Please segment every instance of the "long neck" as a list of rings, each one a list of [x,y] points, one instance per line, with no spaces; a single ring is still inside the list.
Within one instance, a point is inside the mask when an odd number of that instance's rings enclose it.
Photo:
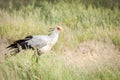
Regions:
[[[57,30],[55,30],[49,35],[50,39],[50,43],[53,45],[57,42],[59,33]]]
[[[58,38],[58,36],[59,32],[56,30],[54,30],[49,36],[52,38]]]

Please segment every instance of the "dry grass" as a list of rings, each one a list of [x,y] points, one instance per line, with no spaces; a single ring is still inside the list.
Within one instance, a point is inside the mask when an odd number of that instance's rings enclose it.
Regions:
[[[8,9],[4,8],[0,8],[0,54],[5,54],[6,52],[9,56],[0,55],[0,79],[3,80],[39,80],[119,80],[120,78],[120,22],[120,14],[119,5],[113,7],[112,3],[108,3],[110,4],[110,9],[109,6],[107,3],[102,4],[101,2],[104,0],[97,1],[99,2],[93,0],[89,1],[91,2],[89,6],[87,5],[88,1],[84,0],[83,2],[79,3],[78,0],[74,1],[67,2],[63,0],[61,1],[54,0],[53,2],[49,3],[49,1],[45,0],[46,1],[36,3],[31,5],[19,7],[16,10],[12,5],[8,7]],[[48,28],[56,26],[56,24],[58,25],[62,25],[64,30],[60,35],[59,39],[57,43],[48,54],[46,53],[39,57],[37,56],[33,57],[34,51],[29,50],[25,51],[21,51],[20,53],[15,56],[10,56],[8,51],[4,48],[7,46],[15,40],[23,38],[28,35],[47,34],[49,34],[48,29]],[[34,62],[37,57],[39,59],[38,63]],[[95,2],[95,6],[94,3],[92,6],[92,2]],[[108,6],[108,7],[104,5],[107,4]]]
[[[82,43],[80,43],[77,47],[77,48],[72,51],[71,50],[67,52],[65,52],[66,59],[67,63],[70,62],[70,64],[74,65],[72,66],[77,66],[81,68],[81,69],[88,70],[92,70],[96,68],[96,65],[98,69],[103,69],[107,64],[107,66],[116,67],[120,66],[120,51],[119,53],[118,49],[116,49],[114,45],[108,44],[102,42],[96,41],[86,41]]]

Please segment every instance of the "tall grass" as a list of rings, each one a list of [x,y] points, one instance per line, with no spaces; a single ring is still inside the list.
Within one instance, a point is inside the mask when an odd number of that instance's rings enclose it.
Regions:
[[[35,57],[32,56],[34,52],[30,51],[23,51],[15,56],[9,56],[5,57],[1,56],[0,59],[0,79],[3,80],[59,80],[119,80],[120,78],[120,70],[119,53],[118,49],[120,49],[120,13],[119,4],[113,1],[113,3],[109,3],[105,0],[97,0],[99,1],[91,0],[74,0],[76,1],[70,0],[60,0],[62,1],[55,0],[51,1],[43,0],[37,1],[39,0],[28,0],[31,1],[27,3],[23,1],[17,1],[19,0],[13,1],[13,0],[6,2],[2,0],[1,0],[0,9],[0,48],[3,47],[7,47],[3,45],[8,45],[8,43],[12,43],[15,40],[20,38],[24,38],[25,36],[32,35],[45,34],[49,34],[48,29],[55,26],[60,25],[63,27],[64,31],[60,33],[59,41],[57,43],[52,50],[52,51],[39,57],[39,61],[37,64],[35,61]],[[88,52],[90,53],[83,54],[79,50],[79,45],[84,42],[88,41],[92,41],[92,40],[96,41],[100,41],[104,43],[109,44],[111,46],[115,45],[115,48],[112,48],[104,47],[101,49],[94,52],[94,56],[92,51],[98,47],[99,49],[99,46],[94,45],[96,46],[89,45],[93,48]],[[83,51],[90,48],[89,47],[85,45],[81,47],[83,48]],[[109,56],[99,56],[101,55],[105,55],[107,54]],[[109,52],[100,52],[106,50]],[[4,6],[9,5],[8,8]],[[118,55],[116,51],[116,49],[118,51]],[[82,65],[79,68],[78,65]],[[116,57],[112,56],[115,54]],[[106,58],[108,61],[105,62]],[[100,58],[100,61],[97,60]],[[69,56],[69,55],[69,54],[73,56]],[[90,58],[88,59],[85,58]]]
[[[16,40],[13,38],[19,38],[23,37],[27,35],[38,34],[48,34],[47,31],[49,27],[53,27],[57,25],[62,25],[64,28],[65,29],[63,35],[64,33],[63,37],[65,37],[70,34],[70,31],[72,32],[73,37],[77,38],[77,40],[72,39],[72,37],[71,36],[69,40],[79,42],[86,40],[93,39],[107,40],[113,38],[115,35],[119,33],[119,25],[120,19],[119,14],[120,16],[119,9],[116,7],[114,10],[101,8],[93,8],[91,5],[87,10],[84,5],[80,3],[75,4],[71,3],[66,3],[60,2],[55,5],[51,5],[53,4],[46,1],[45,1],[40,4],[43,6],[34,8],[29,6],[30,7],[20,9],[19,11],[14,10],[14,9],[11,11],[10,12],[3,9],[0,10],[0,18],[1,30],[0,35],[3,36],[3,34],[6,39],[6,36],[8,40],[11,39]],[[114,41],[115,45],[116,44],[118,43]],[[67,31],[69,34],[66,34]],[[109,38],[107,39],[105,38]],[[14,37],[15,36],[17,37]]]
[[[96,65],[99,63],[93,61],[94,64],[89,63],[87,64],[82,64],[80,65],[84,65],[84,68],[81,68],[69,63],[70,62],[68,58],[67,60],[67,56],[59,55],[55,55],[54,53],[50,54],[43,54],[40,58],[39,56],[39,61],[37,64],[35,61],[35,55],[34,57],[32,52],[26,51],[26,52],[19,54],[15,56],[10,57],[10,56],[5,59],[2,58],[0,66],[0,72],[1,80],[35,80],[69,80],[100,80],[98,79],[107,80],[119,80],[120,76],[119,69],[119,67],[114,65],[115,66],[111,66],[104,64],[103,63],[101,67],[97,67],[101,65]],[[91,68],[90,66],[91,64]]]

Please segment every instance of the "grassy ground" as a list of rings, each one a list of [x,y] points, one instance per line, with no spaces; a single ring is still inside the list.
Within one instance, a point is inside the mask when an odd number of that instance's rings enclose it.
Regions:
[[[46,1],[28,0],[29,2],[27,4],[23,1],[20,2],[16,0],[14,3],[9,2],[9,0],[6,2],[3,0],[1,0],[0,9],[0,48],[1,52],[0,61],[0,76],[1,80],[119,80],[120,78],[120,21],[120,7],[118,0],[113,1],[101,0],[96,1],[94,0],[81,0],[69,1],[64,0],[60,1],[55,0],[53,1]],[[59,41],[57,43],[51,51],[39,57],[38,63],[35,62],[35,56],[31,56],[35,53],[31,50],[23,51],[19,54],[15,56],[9,56],[11,55],[5,56],[1,54],[10,53],[4,48],[17,39],[23,38],[28,35],[45,34],[49,34],[48,29],[57,25],[61,25],[63,27],[64,31],[60,33]],[[10,7],[6,7],[7,4]]]

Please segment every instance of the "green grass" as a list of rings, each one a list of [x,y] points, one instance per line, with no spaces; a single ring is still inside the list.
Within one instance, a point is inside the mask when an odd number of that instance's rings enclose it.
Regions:
[[[35,0],[28,0],[28,2],[27,3],[23,1],[15,0],[17,1],[9,0],[7,1],[1,0],[0,5],[0,49],[2,52],[2,48],[16,40],[22,38],[29,35],[48,34],[49,34],[48,30],[52,27],[59,25],[63,27],[64,31],[60,33],[60,35],[59,39],[57,43],[53,48],[52,51],[47,54],[43,54],[39,59],[38,63],[35,62],[35,57],[32,56],[34,52],[30,51],[23,51],[19,54],[15,56],[10,56],[6,57],[2,55],[1,54],[0,61],[0,80],[56,80],[119,80],[120,78],[120,60],[119,56],[116,51],[117,50],[119,54],[120,44],[120,8],[119,1],[117,0],[113,1],[101,0],[96,1],[94,0],[69,0],[60,0],[62,1],[55,0],[51,1],[43,0],[45,1],[39,0],[41,1]],[[107,58],[114,55],[115,54],[117,58],[112,58],[108,59],[108,62],[103,62],[107,59],[103,57],[100,62],[96,60],[96,56],[97,56],[98,59],[102,57],[98,55],[91,56],[91,51],[90,54],[81,56],[81,53],[78,48],[81,43],[88,41],[100,41],[104,43],[105,43],[103,46],[106,44],[110,44],[110,50],[107,48],[109,47],[104,47],[107,51],[109,51],[113,50],[112,55],[111,54],[107,54]],[[89,60],[90,59],[85,60],[88,61],[86,65],[86,63],[84,63],[83,59],[78,59],[81,58],[87,57],[91,59]],[[102,48],[99,52],[99,49],[98,52],[93,52],[103,55],[107,53],[101,54]],[[67,54],[71,53],[73,56],[72,58],[66,55]],[[92,46],[94,50],[98,46]],[[78,58],[74,57],[77,53],[78,54]],[[79,61],[77,65],[76,65],[75,61]],[[82,46],[86,49],[88,47]],[[79,65],[83,66],[81,67],[83,68],[77,66]],[[83,64],[80,63],[83,61]],[[77,50],[77,52],[75,51],[73,50]],[[73,63],[70,62],[73,61]],[[115,47],[112,46],[114,45]],[[107,52],[110,53],[112,52]],[[93,60],[92,62],[90,61]]]
[[[102,69],[96,66],[95,66],[96,68],[92,71],[87,71],[88,69],[87,67],[86,70],[84,70],[81,68],[79,68],[70,64],[69,65],[69,61],[67,61],[65,56],[57,55],[53,54],[55,53],[49,54],[45,54],[40,57],[38,63],[36,63],[35,58],[31,52],[27,51],[27,52],[22,53],[15,56],[9,56],[4,59],[2,57],[2,60],[0,66],[0,72],[1,80],[34,80],[64,80],[83,80],[119,80],[120,76],[120,72],[117,70],[120,68],[115,68],[114,70],[113,66],[106,66],[104,63],[104,68]]]

